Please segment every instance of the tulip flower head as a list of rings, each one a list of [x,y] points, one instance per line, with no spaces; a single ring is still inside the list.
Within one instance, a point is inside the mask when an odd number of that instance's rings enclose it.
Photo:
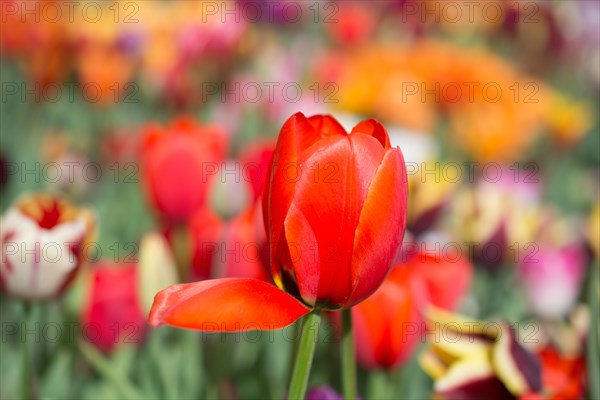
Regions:
[[[384,282],[376,292],[362,303],[352,309],[354,325],[356,336],[356,351],[358,360],[363,367],[370,369],[379,367],[391,369],[403,363],[410,358],[419,343],[423,321],[421,312],[427,300],[426,289],[420,279],[414,279],[411,269],[403,265],[399,265],[394,267]]]
[[[188,328],[213,331],[234,331],[258,329],[277,329],[288,325],[314,308],[337,310],[352,307],[371,295],[382,283],[389,271],[403,238],[406,223],[407,179],[403,156],[399,148],[392,148],[385,128],[373,119],[361,122],[349,133],[331,116],[316,115],[309,118],[298,112],[290,117],[281,129],[263,196],[263,214],[270,250],[271,271],[277,287],[258,279],[240,278],[225,278],[171,286],[157,294],[149,319],[150,325],[168,324]]]
[[[202,126],[189,119],[180,118],[167,127],[149,126],[145,128],[144,132],[141,170],[146,190],[150,201],[166,223],[178,223],[186,221],[194,212],[202,208],[206,202],[206,194],[210,181],[214,177],[220,164],[224,159],[227,147],[227,139],[225,134],[218,126]]]
[[[366,368],[381,368],[392,369],[400,365],[410,358],[424,334],[423,311],[428,304],[448,310],[456,309],[467,292],[471,281],[472,267],[466,259],[447,260],[440,255],[434,255],[418,252],[410,255],[406,254],[407,260],[396,264],[384,282],[373,295],[352,309],[355,329],[357,337],[356,350],[359,362]],[[452,279],[453,285],[447,284]]]
[[[546,398],[553,400],[584,398],[585,387],[586,364],[584,355],[564,355],[551,346],[547,346],[538,352],[542,365],[542,375],[543,391],[550,394]]]
[[[271,246],[270,255],[273,277],[278,286],[302,300],[305,304],[330,309],[348,308],[362,301],[377,289],[387,274],[401,242],[406,225],[407,179],[403,156],[399,148],[392,148],[385,128],[375,120],[362,121],[348,134],[336,120],[329,116],[315,116],[307,118],[299,112],[288,119],[281,131],[275,152],[270,177],[264,192],[263,207],[266,231]]]
[[[2,242],[2,259],[0,265],[0,282],[8,294],[31,300],[40,300],[58,295],[65,289],[74,277],[82,263],[82,250],[94,235],[95,219],[93,213],[86,209],[80,209],[61,199],[47,194],[36,194],[22,197],[2,218],[2,225],[0,237]]]
[[[86,326],[93,326],[98,333],[85,338],[96,345],[101,350],[109,352],[122,343],[140,343],[144,336],[146,327],[142,305],[138,296],[138,267],[134,264],[113,265],[103,262],[94,266],[92,273],[91,290],[86,306],[83,311],[82,320]]]

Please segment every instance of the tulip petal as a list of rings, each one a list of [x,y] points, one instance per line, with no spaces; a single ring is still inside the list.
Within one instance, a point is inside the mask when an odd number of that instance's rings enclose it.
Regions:
[[[155,298],[149,318],[150,325],[154,326],[167,325],[204,331],[221,332],[230,332],[256,330],[270,330],[279,329],[289,325],[310,311],[296,299],[272,285],[256,279],[240,278],[224,278],[191,283],[174,285],[158,293]]]
[[[307,171],[296,185],[296,192],[285,223],[285,234],[288,241],[293,240],[293,245],[300,248],[300,257],[292,257],[299,287],[304,300],[312,305],[315,297],[327,298],[332,302],[326,306],[339,307],[345,303],[351,291],[352,283],[349,271],[355,230],[357,225],[361,207],[367,192],[358,187],[357,178],[363,171],[359,172],[353,156],[351,140],[341,136],[332,136],[319,142],[319,148],[314,150],[303,163],[303,170]]]
[[[538,392],[541,388],[541,367],[539,358],[525,349],[516,339],[514,329],[510,326],[505,326],[502,334],[492,350],[492,363],[497,375],[511,393],[517,396],[522,395],[528,392]]]
[[[347,133],[340,123],[336,119],[329,115],[315,115],[308,118],[308,121],[315,129],[321,136],[323,138],[333,135],[342,135],[346,137]]]
[[[225,277],[252,278],[266,281],[268,272],[265,267],[260,256],[260,251],[259,242],[256,237],[253,224],[253,209],[239,215],[233,219],[225,229],[225,234],[222,240],[224,244],[224,249],[235,249],[235,255],[225,254],[221,274]]]
[[[350,303],[355,304],[371,294],[379,286],[372,283],[384,279],[401,243],[406,224],[407,206],[407,181],[405,163],[401,152],[398,148],[387,151],[383,160],[370,185],[368,194],[362,209],[354,240],[354,250],[352,258],[352,269],[353,291],[351,296]]]
[[[225,229],[225,223],[211,210],[207,208],[197,212],[192,216],[188,223],[192,248],[192,267],[193,277],[198,280],[203,280],[219,276],[214,267],[223,255],[219,252],[220,240]]]
[[[357,133],[363,133],[373,137],[379,141],[384,148],[386,150],[391,148],[391,146],[388,133],[384,126],[381,123],[374,119],[367,119],[369,120],[362,121],[353,128],[351,132],[351,136]]]
[[[322,140],[304,153],[302,164],[303,174],[296,186],[296,192],[285,222],[285,237],[296,242],[287,244],[299,247],[301,257],[292,258],[299,288],[305,302],[313,305],[315,297],[328,298],[333,302],[329,306],[341,306],[347,302],[353,285],[350,272],[355,230],[358,225],[360,212],[367,197],[371,182],[384,155],[383,149],[375,139],[362,133],[349,136],[331,136]]]
[[[394,268],[386,280],[373,295],[352,310],[356,338],[357,348],[357,356],[362,365],[368,368],[382,367],[391,368],[403,362],[412,355],[421,337],[420,328],[423,320],[419,310],[423,302],[421,292],[425,292],[423,284],[420,280],[412,280],[412,272],[407,268]]]
[[[495,399],[512,399],[514,398],[501,382],[494,376],[493,371],[487,359],[483,358],[467,358],[452,365],[444,376],[436,381],[434,385],[434,397],[438,398],[447,399],[475,400],[484,398]]]
[[[281,129],[273,159],[263,196],[263,214],[266,231],[271,244],[270,251],[270,258],[274,261],[283,230],[283,224],[294,194],[299,162],[298,158],[303,149],[319,139],[319,137],[315,137],[315,130],[302,113],[296,113],[287,120]],[[277,191],[272,195],[271,187],[277,187]],[[277,272],[273,267],[274,278]]]
[[[359,199],[359,206],[362,207],[367,197],[371,183],[385,155],[385,152],[373,137],[360,133],[355,133],[349,136],[353,153],[355,166],[354,174],[354,182]]]

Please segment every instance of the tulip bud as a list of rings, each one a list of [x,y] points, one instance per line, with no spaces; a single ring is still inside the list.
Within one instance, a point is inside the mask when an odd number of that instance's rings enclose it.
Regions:
[[[357,46],[368,40],[375,30],[377,23],[376,12],[368,4],[349,2],[351,3],[341,3],[339,7],[338,23],[325,25],[330,36],[337,42],[343,45],[353,46]]]
[[[415,278],[414,270],[406,265],[396,265],[384,282],[375,293],[352,309],[354,326],[356,338],[356,349],[358,361],[364,368],[394,368],[408,360],[415,350],[420,340],[423,321],[420,311],[425,305],[427,301],[427,290],[423,281]]]
[[[492,363],[499,379],[503,382],[510,392],[517,395],[541,389],[541,370],[539,358],[527,350],[521,345],[517,341],[513,327],[504,326],[503,333],[498,339],[492,350]]]
[[[471,264],[466,257],[459,256],[455,257],[451,257],[443,253],[435,254],[430,254],[423,252],[419,252],[408,260],[408,265],[416,276],[423,281],[427,290],[429,301],[433,306],[449,310],[455,310],[459,308],[463,299],[468,292],[472,279],[473,272]]]
[[[144,185],[150,201],[165,222],[173,224],[185,222],[194,212],[205,206],[207,186],[217,175],[221,164],[226,154],[227,144],[226,134],[218,126],[202,126],[191,120],[182,118],[175,121],[166,127],[149,126],[144,129],[143,136],[143,148],[141,160],[141,170]]]
[[[280,133],[263,199],[264,220],[270,247],[270,257],[273,279],[279,287],[298,298],[311,307],[317,306],[329,309],[349,308],[372,294],[385,279],[402,241],[406,223],[407,181],[404,159],[399,148],[392,148],[385,128],[375,120],[364,121],[355,126],[349,135],[333,117],[317,115],[307,118],[300,112],[287,119]]]
[[[312,388],[308,391],[306,396],[306,400],[341,400],[344,398],[339,394],[332,388],[328,386],[320,386]]]
[[[543,386],[542,393],[552,393],[551,399],[555,400],[566,399],[578,399],[585,398],[586,377],[586,360],[584,354],[570,355],[563,354],[552,346],[546,346],[538,352],[542,366],[542,378]],[[544,395],[544,399],[549,398]]]
[[[61,293],[69,284],[82,264],[84,247],[95,235],[95,217],[90,210],[77,208],[60,198],[44,194],[35,194],[22,197],[2,216],[1,235],[2,259],[0,265],[0,282],[8,294],[32,300],[39,300],[53,297]]]
[[[157,233],[149,233],[142,238],[140,246],[139,263],[138,284],[141,303],[146,313],[150,311],[153,302],[154,296],[157,292],[169,286],[178,282],[177,273],[177,268],[175,264],[174,258],[166,241],[163,236]]]
[[[106,352],[110,352],[118,345],[124,343],[140,343],[143,339],[146,330],[145,315],[140,304],[138,294],[138,275],[137,264],[114,265],[107,263],[99,263],[93,269],[91,275],[91,287],[88,299],[82,317],[82,321],[86,328],[83,331],[85,335],[84,339],[93,343],[100,349]]]
[[[267,280],[268,273],[263,261],[262,253],[265,242],[265,238],[256,235],[255,208],[250,208],[229,221],[224,221],[208,210],[195,214],[190,221],[190,233],[192,237],[192,264],[195,277],[199,279],[231,277],[252,278]]]

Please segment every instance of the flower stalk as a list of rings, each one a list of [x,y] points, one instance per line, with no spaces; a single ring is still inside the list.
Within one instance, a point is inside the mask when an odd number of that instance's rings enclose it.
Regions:
[[[304,399],[307,387],[311,367],[317,340],[321,319],[321,314],[320,310],[312,310],[304,319],[298,351],[293,369],[288,398],[291,400]]]
[[[352,325],[352,314],[351,309],[345,309],[341,311],[342,328],[341,349],[342,375],[343,396],[345,400],[355,400],[357,391],[356,386],[356,359],[355,352],[354,335]]]

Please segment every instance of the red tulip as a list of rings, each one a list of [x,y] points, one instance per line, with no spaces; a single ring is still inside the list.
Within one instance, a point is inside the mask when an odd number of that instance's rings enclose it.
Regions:
[[[401,364],[411,356],[422,337],[423,321],[422,313],[428,303],[437,307],[454,310],[467,292],[471,280],[472,270],[471,266],[465,259],[446,260],[440,255],[431,255],[418,252],[409,256],[407,261],[397,264],[381,286],[373,295],[353,309],[354,324],[357,337],[356,343],[358,359],[365,368],[393,368]]]
[[[410,267],[423,281],[427,290],[430,303],[436,307],[452,311],[456,310],[460,305],[469,288],[472,278],[473,273],[471,264],[466,257],[452,258],[446,258],[439,254],[433,255],[423,253],[419,253],[410,258],[408,263]]]
[[[165,128],[154,126],[149,126],[144,129],[144,134],[141,170],[146,190],[151,202],[166,222],[173,223],[184,222],[196,211],[202,208],[206,201],[206,189],[210,180],[217,176],[217,171],[226,154],[227,146],[226,134],[218,126],[202,126],[189,119],[180,118]]]
[[[551,346],[547,346],[538,353],[541,360],[542,366],[542,383],[543,391],[549,394],[551,394],[543,398],[554,400],[565,399],[581,399],[585,390],[586,364],[585,359],[581,354],[569,355],[564,355]]]
[[[267,234],[271,247],[270,257],[273,277],[278,286],[300,298],[307,305],[333,309],[348,308],[362,301],[377,289],[387,275],[402,239],[406,223],[407,183],[406,171],[402,154],[398,148],[392,148],[385,128],[373,119],[361,122],[348,135],[335,119],[329,116],[314,116],[307,119],[302,113],[291,116],[282,128],[275,153],[270,178],[265,189],[263,208]]]
[[[250,146],[241,153],[239,158],[242,165],[243,173],[244,177],[252,187],[253,195],[253,199],[256,201],[261,195],[263,191],[267,177],[271,160],[272,160],[275,147],[275,143],[270,141],[259,143]]]
[[[356,345],[358,360],[366,368],[393,368],[405,362],[413,353],[424,334],[423,330],[424,324],[422,314],[427,304],[450,310],[456,309],[469,287],[472,274],[471,265],[463,258],[453,260],[445,259],[440,255],[433,255],[418,252],[406,256],[409,260],[397,264],[378,290],[371,296],[352,310],[355,330],[357,338]]]
[[[280,132],[263,199],[263,210],[270,250],[271,269],[278,288],[256,279],[227,278],[173,286],[157,294],[149,319],[150,324],[157,326],[163,324],[205,330],[235,331],[254,329],[275,329],[288,325],[315,307],[327,309],[349,308],[365,299],[379,287],[388,273],[403,237],[406,222],[407,178],[402,154],[398,148],[392,148],[385,128],[375,120],[362,121],[348,134],[335,119],[329,116],[315,116],[308,118],[299,112],[287,120]]]
[[[209,210],[204,210],[194,215],[189,223],[192,242],[192,264],[195,277],[199,279],[230,277],[239,277],[254,278],[264,280],[268,278],[266,268],[261,257],[261,251],[265,241],[256,235],[254,223],[255,213],[254,209],[249,209],[229,221],[225,221]]]
[[[93,269],[90,296],[83,312],[82,321],[85,326],[85,339],[93,343],[102,350],[108,352],[114,349],[119,343],[139,343],[143,338],[146,328],[145,317],[138,298],[137,279],[137,265],[119,265],[101,264]]]
[[[356,351],[358,359],[362,366],[366,368],[393,368],[405,362],[415,351],[421,337],[423,322],[421,312],[427,300],[427,292],[422,280],[413,278],[413,269],[405,265],[396,265],[378,290],[370,297],[352,310],[356,340]]]

